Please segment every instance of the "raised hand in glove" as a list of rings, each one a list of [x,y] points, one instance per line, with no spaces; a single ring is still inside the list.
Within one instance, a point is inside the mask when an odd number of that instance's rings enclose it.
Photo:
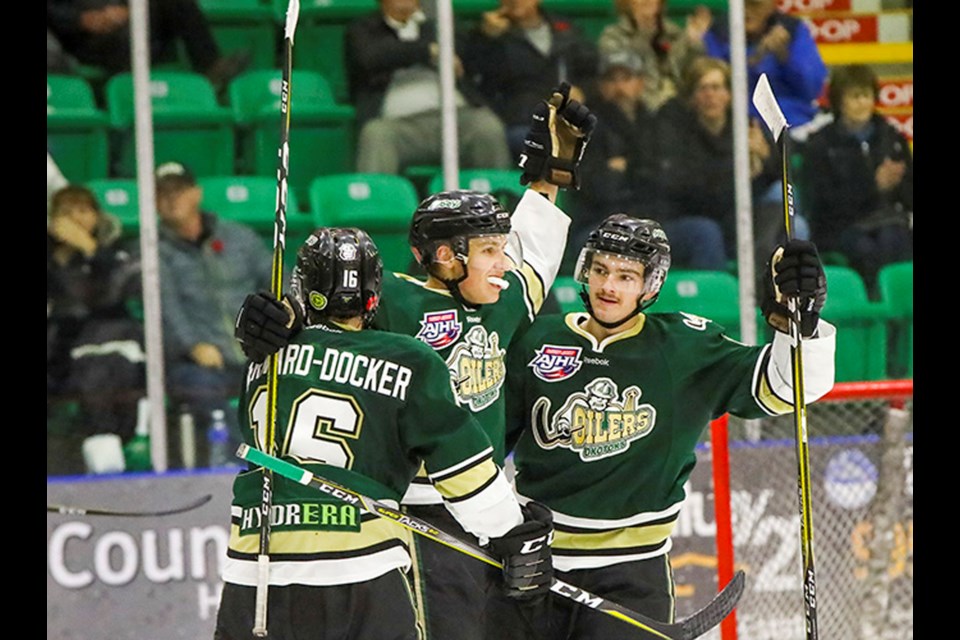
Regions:
[[[502,559],[503,588],[508,597],[526,600],[536,598],[547,594],[553,581],[552,557],[550,544],[553,538],[553,527],[552,512],[546,507],[534,501],[522,507],[524,522],[514,527],[503,536],[490,540],[490,547],[494,555]]]
[[[563,188],[580,189],[579,165],[597,121],[596,117],[584,104],[570,98],[570,85],[564,82],[554,89],[550,98],[536,106],[532,115],[532,123],[524,142],[519,164],[523,172],[520,180],[523,185],[542,180]]]
[[[800,333],[802,337],[811,337],[816,330],[822,308],[826,300],[827,290],[825,273],[815,244],[809,241],[792,240],[776,248],[767,264],[770,277],[767,283],[765,295],[761,305],[761,310],[768,323],[777,330],[789,334],[791,314],[787,300],[794,299],[800,312]]]
[[[279,302],[271,292],[261,291],[246,297],[237,315],[234,334],[246,356],[251,360],[259,363],[289,343],[291,338],[303,328],[303,313],[298,302],[288,293]]]

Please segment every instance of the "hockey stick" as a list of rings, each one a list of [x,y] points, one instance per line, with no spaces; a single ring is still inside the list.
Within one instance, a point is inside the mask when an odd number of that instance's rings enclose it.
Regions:
[[[182,513],[195,509],[209,502],[212,498],[212,494],[207,494],[194,502],[183,506],[164,510],[125,511],[125,510],[80,507],[68,505],[47,504],[47,512],[59,513],[64,515],[83,516],[105,516],[128,517],[149,517],[171,515]]]
[[[277,300],[282,299],[282,283],[285,247],[286,226],[287,186],[289,158],[290,106],[290,92],[292,73],[293,41],[300,8],[298,0],[289,0],[287,9],[284,34],[284,57],[280,93],[281,129],[278,149],[277,192],[271,282],[271,291]],[[258,575],[256,589],[253,635],[259,637],[267,637],[267,619],[269,580],[270,513],[272,504],[272,474],[266,471],[263,476],[260,535],[258,555]],[[263,449],[269,453],[275,452],[275,433],[278,359],[276,353],[270,355],[267,383],[267,401]]]
[[[798,465],[798,477],[800,501],[800,525],[803,572],[803,589],[806,635],[807,640],[816,640],[818,633],[816,610],[816,583],[814,561],[812,513],[807,424],[803,378],[802,345],[800,334],[800,310],[794,299],[790,299],[787,304],[792,316],[790,327],[793,398]],[[784,206],[784,221],[787,240],[793,239],[795,210],[793,190],[789,173],[788,132],[789,126],[772,91],[766,74],[761,74],[753,95],[753,103],[776,141],[780,153],[782,169],[782,194]]]
[[[502,568],[502,563],[482,548],[436,528],[427,522],[341,485],[316,475],[294,464],[242,444],[237,451],[237,456],[253,465],[258,466],[304,485],[309,485],[344,502],[355,505],[377,516],[394,522],[409,529],[415,533],[498,568]],[[730,582],[706,606],[689,617],[674,623],[660,622],[570,584],[554,579],[551,589],[553,593],[616,618],[645,632],[645,636],[667,640],[693,640],[717,625],[735,608],[744,589],[745,577],[743,571],[738,571]]]

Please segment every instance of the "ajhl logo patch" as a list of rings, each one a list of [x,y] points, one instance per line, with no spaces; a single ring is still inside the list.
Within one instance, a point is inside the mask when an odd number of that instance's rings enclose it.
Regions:
[[[581,355],[582,349],[577,347],[550,345],[543,345],[536,353],[535,357],[528,365],[533,371],[535,376],[547,382],[556,382],[567,379],[574,375],[582,367]]]
[[[442,349],[457,341],[461,335],[463,327],[457,316],[456,310],[445,310],[425,313],[420,322],[421,328],[415,337],[436,350]]]

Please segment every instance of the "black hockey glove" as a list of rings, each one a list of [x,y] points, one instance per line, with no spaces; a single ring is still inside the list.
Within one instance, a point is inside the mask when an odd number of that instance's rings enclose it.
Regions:
[[[768,323],[777,330],[789,334],[791,313],[787,304],[788,299],[795,299],[800,311],[800,336],[807,338],[813,335],[818,325],[820,314],[826,300],[827,290],[825,274],[816,246],[812,241],[793,240],[784,245],[776,248],[767,264],[770,278],[766,280],[767,285],[761,309]]]
[[[525,520],[499,538],[491,539],[490,547],[494,555],[502,559],[503,567],[504,591],[508,597],[526,600],[530,600],[546,595],[549,591],[553,581],[552,557],[550,544],[553,538],[552,513],[547,507],[535,502],[531,502],[522,507]]]
[[[234,334],[246,356],[251,360],[259,363],[289,343],[291,338],[303,328],[303,313],[298,302],[289,294],[285,294],[283,301],[277,301],[271,292],[261,291],[246,297],[237,315]]]
[[[550,98],[536,106],[532,115],[532,123],[523,144],[519,165],[522,170],[521,184],[525,185],[542,179],[563,188],[580,189],[579,166],[591,135],[598,121],[590,109],[578,101],[569,98],[570,85],[564,82],[554,89]]]

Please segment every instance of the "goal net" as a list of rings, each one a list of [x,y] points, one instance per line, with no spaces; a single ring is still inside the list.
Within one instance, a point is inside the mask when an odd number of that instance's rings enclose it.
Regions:
[[[807,415],[816,589],[816,607],[819,637],[834,640],[912,640],[913,594],[912,380],[862,383],[839,383],[827,397],[807,406]],[[800,504],[794,416],[790,415],[750,422],[724,416],[707,431],[727,435],[711,441],[709,432],[698,452],[698,463],[688,485],[688,498],[676,530],[671,555],[676,581],[678,618],[686,617],[706,604],[736,568],[746,571],[746,590],[733,616],[703,638],[729,640],[802,640],[806,637],[801,576]]]

